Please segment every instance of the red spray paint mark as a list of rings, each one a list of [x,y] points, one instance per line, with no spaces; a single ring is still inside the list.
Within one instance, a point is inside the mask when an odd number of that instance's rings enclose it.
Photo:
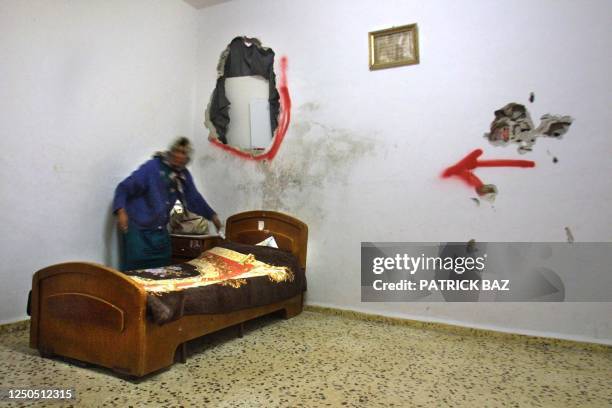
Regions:
[[[266,152],[260,155],[254,155],[223,143],[216,139],[210,139],[212,144],[234,155],[245,159],[257,161],[268,160],[272,160],[276,155],[284,138],[290,122],[291,102],[287,84],[287,57],[283,56],[280,60],[280,74],[278,87],[280,98],[280,105],[281,111],[279,117],[278,124],[272,144]]]
[[[524,160],[498,159],[500,160],[477,160],[483,153],[482,149],[476,149],[470,153],[454,165],[445,169],[441,176],[442,178],[455,177],[459,178],[474,188],[480,195],[480,190],[485,184],[471,171],[478,167],[519,167],[528,168],[535,167],[535,162]]]

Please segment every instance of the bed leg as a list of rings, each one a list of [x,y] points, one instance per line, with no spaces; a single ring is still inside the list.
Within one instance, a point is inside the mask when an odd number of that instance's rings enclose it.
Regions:
[[[55,357],[55,355],[54,353],[47,350],[41,349],[39,349],[39,354],[42,358],[51,359]]]
[[[296,316],[302,312],[302,309],[301,304],[297,304],[299,305],[292,305],[287,307],[282,310],[283,316],[286,319],[288,319]]]
[[[117,377],[125,381],[128,381],[134,383],[139,383],[142,379],[143,378],[121,371],[119,371],[115,369],[113,369],[113,371]]]
[[[244,332],[244,324],[242,321],[238,326],[238,336],[239,338],[243,338]]]
[[[185,364],[187,360],[187,342],[183,342],[179,347],[178,353],[179,355],[179,361],[180,363]]]
[[[187,342],[185,341],[179,345],[179,351],[178,349],[179,359],[180,363],[185,364],[187,360]],[[184,293],[181,293],[180,314],[180,316],[184,316],[185,298],[186,300]]]
[[[303,295],[300,295],[288,300],[284,305],[284,307],[277,312],[284,318],[287,319],[297,316],[303,311]]]

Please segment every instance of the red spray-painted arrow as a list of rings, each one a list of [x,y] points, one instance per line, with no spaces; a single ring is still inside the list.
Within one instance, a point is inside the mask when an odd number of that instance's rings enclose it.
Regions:
[[[519,167],[528,168],[535,167],[535,162],[526,160],[513,160],[509,159],[489,160],[477,160],[483,153],[482,149],[476,149],[463,158],[456,164],[445,169],[441,176],[443,178],[454,177],[452,176],[458,177],[464,181],[469,185],[475,188],[478,194],[484,194],[482,188],[485,184],[471,171],[478,167]]]

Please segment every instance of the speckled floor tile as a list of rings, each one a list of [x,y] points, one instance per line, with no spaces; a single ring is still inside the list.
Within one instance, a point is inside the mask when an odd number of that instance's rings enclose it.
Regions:
[[[66,403],[46,403],[52,407],[68,406],[89,407],[180,407],[417,407],[446,406],[471,407],[612,407],[612,353],[608,350],[585,350],[549,345],[528,344],[523,341],[444,332],[311,312],[305,312],[289,321],[268,317],[247,323],[244,338],[237,338],[233,328],[190,342],[188,360],[138,382],[124,381],[105,369],[79,366],[66,361],[42,359],[35,350],[28,348],[28,330],[11,330],[0,333],[0,387],[76,388],[77,400]],[[45,406],[39,402],[12,403],[1,401],[0,406]]]

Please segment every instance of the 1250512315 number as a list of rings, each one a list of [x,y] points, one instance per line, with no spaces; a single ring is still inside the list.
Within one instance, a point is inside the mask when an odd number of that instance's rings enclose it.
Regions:
[[[47,389],[25,388],[9,388],[4,390],[1,394],[4,400],[39,400],[43,399],[48,400],[62,400],[75,398],[75,393],[74,389],[61,389],[63,388],[55,389]]]

